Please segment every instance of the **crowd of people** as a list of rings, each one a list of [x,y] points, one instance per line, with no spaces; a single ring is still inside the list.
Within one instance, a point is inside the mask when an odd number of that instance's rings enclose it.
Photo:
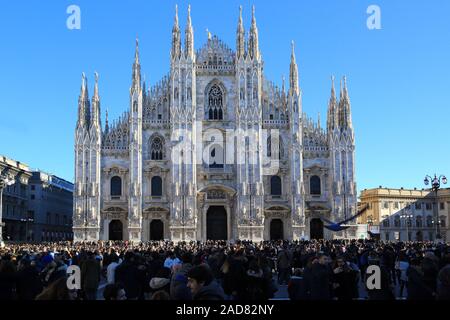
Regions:
[[[444,243],[422,242],[388,242],[369,240],[340,240],[280,241],[262,242],[238,241],[232,243],[224,241],[190,242],[179,242],[161,241],[137,243],[105,241],[77,243],[67,242],[32,244],[8,244],[0,249],[0,300],[97,300],[266,300],[274,298],[281,287],[286,285],[290,300],[343,300],[362,299],[387,300],[402,297],[413,300],[450,300],[450,246]],[[81,289],[71,289],[67,284],[67,268],[72,265],[80,266],[81,273]],[[381,272],[380,288],[366,288],[367,267],[376,264]]]

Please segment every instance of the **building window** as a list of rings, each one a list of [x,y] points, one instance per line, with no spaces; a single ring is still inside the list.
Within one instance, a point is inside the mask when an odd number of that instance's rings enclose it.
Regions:
[[[35,189],[35,185],[31,185],[31,190],[34,191]]]
[[[383,227],[388,228],[390,227],[390,222],[389,217],[385,217],[383,221]]]
[[[110,195],[113,197],[120,197],[122,194],[122,181],[120,177],[119,176],[115,176],[111,178],[110,185]]]
[[[444,202],[440,202],[440,210],[445,210],[445,203]]]
[[[153,176],[151,180],[151,195],[154,196],[162,196],[162,181],[161,177],[157,176]]]
[[[151,141],[150,151],[151,153],[151,160],[163,160],[164,156],[164,143],[162,138],[158,136],[155,136]]]
[[[394,207],[395,209],[399,209],[399,203],[398,202],[394,202]]]
[[[310,178],[310,194],[313,195],[320,195],[321,193],[321,181],[319,177],[315,175]]]
[[[222,91],[218,85],[214,84],[210,89],[208,93],[208,119],[211,120],[222,120],[223,118],[223,95]]]
[[[383,204],[385,209],[388,209],[389,208],[389,204],[386,200]]]
[[[59,214],[56,214],[55,217],[55,224],[58,225],[59,225],[59,221],[60,223],[59,218]]]
[[[282,194],[282,185],[281,178],[278,176],[272,176],[271,179],[271,195],[274,196],[281,196]]]
[[[422,228],[423,224],[422,220],[422,216],[417,216],[416,219],[416,227],[418,228]]]
[[[50,212],[47,212],[47,218],[46,216],[47,224],[51,224],[51,216]]]
[[[427,240],[432,241],[433,241],[433,232],[428,232],[429,237],[428,235],[429,239]]]
[[[440,216],[440,227],[445,228],[446,228],[446,217],[444,216]]]
[[[385,240],[388,241],[390,240],[389,233],[385,233]]]
[[[421,210],[422,206],[421,207],[421,203],[415,203],[415,209],[417,210]]]
[[[33,194],[30,196],[31,200],[35,200],[35,195]]]
[[[426,210],[431,210],[432,207],[430,203],[426,203]]]
[[[397,229],[398,228],[401,226],[400,218],[399,216],[395,216],[394,221],[394,225]]]

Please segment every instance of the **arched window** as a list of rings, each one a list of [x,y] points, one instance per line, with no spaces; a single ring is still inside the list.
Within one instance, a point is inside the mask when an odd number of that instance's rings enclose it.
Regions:
[[[321,193],[321,181],[319,177],[315,175],[310,178],[310,194],[313,195],[320,195]]]
[[[271,195],[274,196],[281,196],[282,194],[282,185],[281,178],[278,176],[272,176],[271,179]]]
[[[153,176],[151,180],[151,196],[162,196],[162,181],[161,177],[157,176]]]
[[[416,219],[416,226],[417,228],[421,228],[423,224],[422,221],[422,216],[417,216]]]
[[[151,160],[163,160],[164,156],[164,144],[162,138],[158,136],[155,136],[151,141],[150,150],[150,154]]]
[[[210,89],[208,93],[208,119],[211,120],[223,120],[223,95],[222,91],[218,85],[214,84]]]
[[[113,197],[120,197],[122,194],[122,181],[120,177],[119,176],[115,176],[111,178],[110,185],[110,195]]]
[[[271,141],[271,137],[270,135],[267,139],[267,157],[271,157],[272,154],[271,149],[272,145]]]

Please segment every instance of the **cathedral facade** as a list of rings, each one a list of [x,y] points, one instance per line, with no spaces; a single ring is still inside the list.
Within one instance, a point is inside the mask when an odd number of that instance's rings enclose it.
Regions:
[[[177,12],[173,24],[169,74],[149,89],[141,78],[141,66],[137,39],[129,98],[129,107],[118,120],[110,124],[106,115],[105,125],[101,126],[100,95],[96,73],[93,96],[89,97],[86,77],[84,73],[78,104],[78,118],[75,134],[75,180],[73,228],[75,241],[88,240],[119,240],[142,241],[168,239],[175,241],[216,239],[227,240],[247,239],[254,240],[352,237],[353,226],[342,233],[333,233],[324,227],[322,220],[341,221],[355,214],[357,201],[354,162],[355,147],[349,99],[345,78],[341,85],[338,99],[332,80],[326,127],[310,119],[302,112],[302,95],[293,43],[291,52],[288,89],[283,81],[281,88],[265,78],[254,8],[249,32],[245,33],[241,8],[236,35],[236,47],[234,51],[217,37],[209,34],[207,42],[198,50],[194,51],[194,36],[189,7],[183,46]]]

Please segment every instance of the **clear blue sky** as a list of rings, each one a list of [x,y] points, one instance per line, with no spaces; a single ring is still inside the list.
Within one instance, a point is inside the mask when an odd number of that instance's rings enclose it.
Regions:
[[[206,41],[206,27],[234,48],[239,5],[243,4],[245,29],[250,27],[251,5],[255,3],[261,50],[265,63],[265,74],[280,85],[282,74],[288,75],[291,39],[295,40],[304,110],[315,118],[320,111],[324,123],[330,91],[330,75],[347,75],[356,137],[356,175],[359,190],[378,186],[423,188],[423,175],[436,172],[450,175],[450,137],[448,123],[450,119],[450,2],[446,0],[422,1],[401,0],[257,1],[191,1],[196,49]],[[142,70],[151,85],[168,72],[170,43],[175,1],[126,0],[122,1],[53,0],[49,1],[3,1],[0,7],[0,153],[15,159],[73,181],[73,141],[81,74],[86,71],[92,95],[94,70],[99,72],[102,110],[109,109],[111,119],[116,118],[127,108],[135,37],[139,35]],[[381,7],[382,30],[369,30],[366,25],[367,7],[373,3]],[[81,30],[70,30],[66,28],[67,6],[75,4],[81,8]],[[184,31],[188,1],[178,1],[181,27]]]

